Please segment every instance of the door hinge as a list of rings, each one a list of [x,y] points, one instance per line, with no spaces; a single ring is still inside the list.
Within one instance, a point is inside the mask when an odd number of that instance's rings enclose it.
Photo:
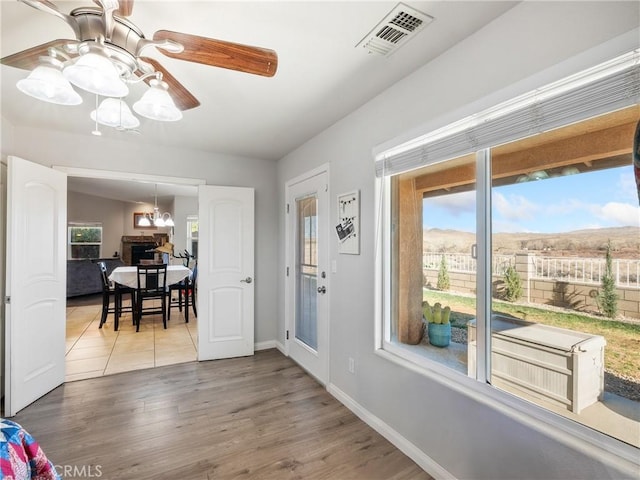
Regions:
[[[287,265],[286,270],[286,275],[288,278],[289,274],[289,268]]]
[[[286,330],[286,340],[290,339],[289,338],[289,330]]]
[[[5,299],[5,303],[10,304],[11,298],[10,296],[6,296]]]
[[[286,213],[288,214],[290,209],[290,205],[288,203],[286,206]]]

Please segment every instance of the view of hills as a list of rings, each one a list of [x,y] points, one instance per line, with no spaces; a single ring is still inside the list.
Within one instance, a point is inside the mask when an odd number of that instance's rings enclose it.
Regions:
[[[624,258],[633,259],[640,258],[640,227],[624,227],[589,229],[558,233],[534,233],[528,232],[506,233],[498,233],[493,235],[493,252],[508,254],[526,250],[549,256],[557,256],[604,257],[607,243],[611,242],[614,258]],[[435,228],[423,230],[423,247],[425,251],[460,253],[470,253],[472,245],[477,241],[474,233],[455,230],[446,230]]]

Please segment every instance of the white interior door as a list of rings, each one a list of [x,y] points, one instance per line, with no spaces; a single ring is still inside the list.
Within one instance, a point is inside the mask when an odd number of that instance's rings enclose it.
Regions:
[[[303,179],[293,181],[287,185],[288,212],[287,233],[287,264],[289,273],[287,279],[287,319],[286,346],[288,354],[299,364],[325,385],[328,381],[328,250],[329,214],[328,174],[325,169],[311,173]]]
[[[202,184],[199,188],[198,291],[197,299],[198,319],[198,359],[205,360],[254,355],[254,188],[207,186]]]
[[[5,359],[5,395],[4,416],[13,416],[20,410],[64,382],[65,367],[66,249],[66,209],[67,181],[66,174],[16,157],[8,156],[6,288],[5,311],[6,318]]]

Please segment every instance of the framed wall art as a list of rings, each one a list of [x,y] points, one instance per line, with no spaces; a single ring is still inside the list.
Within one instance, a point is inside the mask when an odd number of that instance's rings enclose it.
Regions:
[[[148,226],[143,226],[139,225],[141,219],[146,216],[149,218],[151,216],[147,213],[143,212],[134,212],[133,215],[133,225],[134,229],[156,229],[158,228],[152,224],[154,223],[152,223]],[[151,222],[151,217],[150,220]]]

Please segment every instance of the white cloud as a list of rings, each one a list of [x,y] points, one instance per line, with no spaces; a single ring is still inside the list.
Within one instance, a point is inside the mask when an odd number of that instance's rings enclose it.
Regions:
[[[513,221],[532,220],[535,216],[536,212],[540,210],[539,206],[531,202],[523,196],[519,195],[510,195],[506,198],[503,194],[494,191],[492,199],[493,206],[498,213],[507,220]]]
[[[603,205],[590,205],[589,209],[592,214],[610,224],[617,226],[640,226],[640,206],[636,206],[626,203],[610,202]]]
[[[469,191],[454,194],[438,196],[439,197],[428,198],[424,200],[424,207],[426,211],[431,206],[441,207],[454,216],[458,216],[464,213],[475,212],[475,191]]]

